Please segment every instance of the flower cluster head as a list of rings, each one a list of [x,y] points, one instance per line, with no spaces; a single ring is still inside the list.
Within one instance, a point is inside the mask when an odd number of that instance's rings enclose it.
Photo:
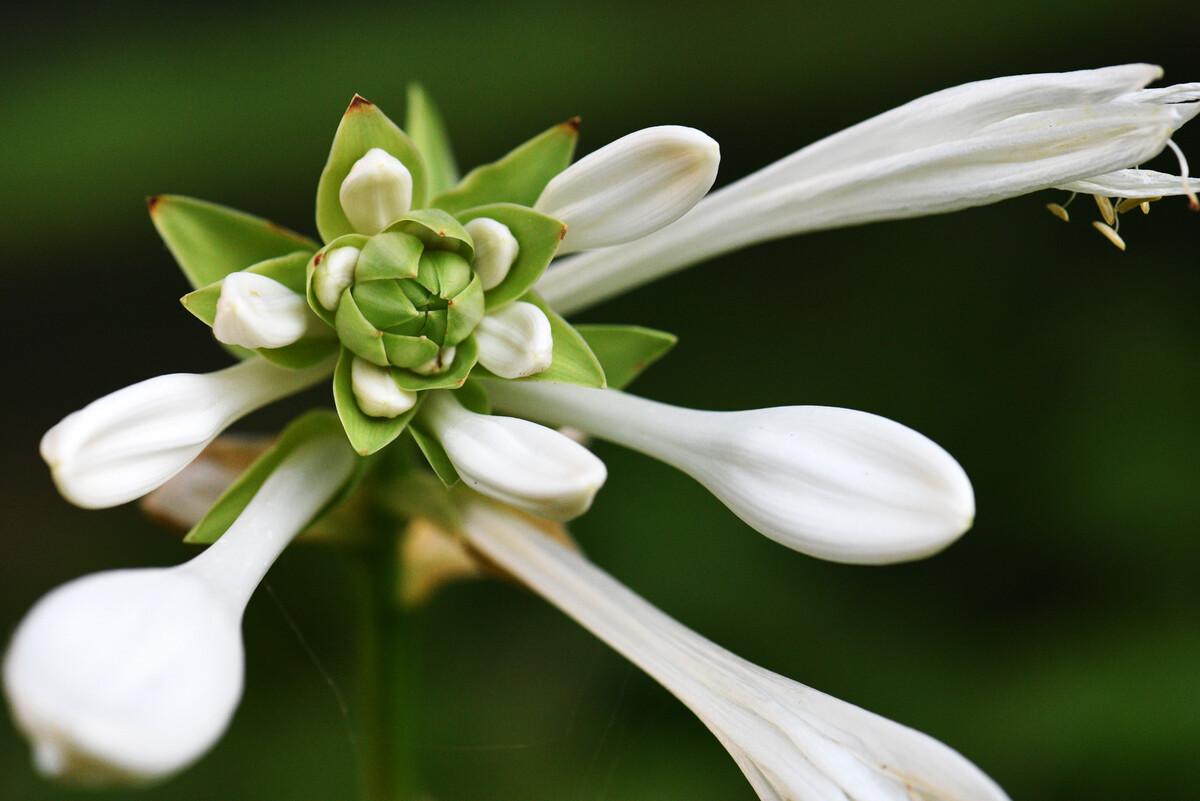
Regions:
[[[37,604],[18,630],[5,660],[4,685],[15,719],[34,744],[36,765],[47,775],[95,784],[167,777],[201,756],[223,732],[241,693],[240,611],[275,558],[299,533],[317,526],[337,540],[404,538],[406,598],[422,597],[443,578],[469,573],[483,560],[547,597],[676,693],[725,744],[764,801],[854,798],[863,801],[1005,801],[1004,793],[971,763],[938,742],[745,662],[669,620],[545,532],[586,512],[608,475],[580,433],[629,447],[689,473],[753,529],[799,552],[838,562],[885,563],[927,557],[958,539],[975,519],[974,493],[965,472],[946,451],[916,431],[868,412],[811,406],[720,412],[672,407],[621,391],[676,343],[668,333],[629,325],[573,325],[561,316],[704,258],[763,240],[810,230],[961,209],[1051,187],[1096,195],[1112,239],[1115,215],[1167,194],[1194,196],[1197,186],[1171,136],[1200,109],[1200,83],[1145,90],[1161,71],[1145,64],[1068,73],[1019,76],[969,84],[929,95],[827,138],[712,194],[720,153],[714,140],[692,128],[663,126],[637,131],[572,163],[580,122],[565,121],[460,178],[440,116],[419,87],[409,91],[407,134],[374,105],[356,95],[342,117],[316,191],[317,241],[243,212],[177,195],[150,198],[152,220],[194,288],[181,301],[240,362],[216,373],[158,376],[113,393],[64,418],[43,438],[41,451],[63,496],[81,506],[100,509],[150,495],[155,513],[191,528],[186,540],[211,547],[179,568],[102,573],[67,585]],[[330,380],[334,409],[304,414],[238,472],[212,458],[224,429],[266,403]],[[1138,167],[1168,147],[1178,155],[1178,177]],[[343,516],[352,499],[377,513]]]

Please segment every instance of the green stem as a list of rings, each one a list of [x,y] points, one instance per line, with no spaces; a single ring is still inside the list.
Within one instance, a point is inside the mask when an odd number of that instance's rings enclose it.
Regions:
[[[360,557],[364,607],[361,646],[363,721],[360,751],[363,764],[363,798],[367,801],[413,801],[417,796],[417,786],[414,721],[416,710],[415,622],[411,613],[402,608],[397,601],[399,554],[392,537],[385,537],[378,546],[364,551]]]

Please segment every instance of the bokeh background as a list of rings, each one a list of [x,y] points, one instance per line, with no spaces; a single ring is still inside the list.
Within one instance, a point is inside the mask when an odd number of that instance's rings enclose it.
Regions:
[[[690,480],[641,456],[599,444],[611,479],[575,532],[595,561],[688,625],[762,665],[931,733],[962,750],[1021,800],[1198,798],[1200,626],[1197,398],[1200,394],[1200,219],[1177,200],[1126,220],[1127,254],[1117,253],[1090,228],[1086,197],[1068,227],[1043,211],[1049,194],[947,216],[807,235],[720,258],[587,312],[581,319],[646,324],[679,333],[682,344],[636,386],[651,398],[716,410],[797,403],[858,407],[908,423],[950,449],[974,478],[978,524],[959,544],[928,562],[885,568],[833,566],[788,551],[751,532]],[[1193,41],[1200,15],[1189,0],[1155,3],[1152,14],[1126,2],[956,3],[947,0],[646,5],[641,2],[341,3],[43,4],[8,15],[0,85],[0,223],[4,239],[5,433],[1,443],[0,636],[5,638],[34,599],[61,582],[96,569],[180,562],[188,551],[131,507],[87,513],[60,501],[36,452],[39,435],[62,416],[103,393],[161,372],[214,370],[227,362],[205,329],[175,303],[186,287],[141,206],[146,194],[174,191],[226,203],[310,232],[314,187],[341,111],[356,90],[400,118],[406,81],[421,79],[442,106],[464,167],[492,159],[555,121],[583,114],[582,154],[643,125],[678,123],[700,127],[722,142],[724,183],[824,135],[928,91],[982,77],[1146,60],[1162,63],[1173,81],[1200,79]],[[411,710],[422,783],[437,801],[730,801],[754,796],[715,739],[664,691],[539,599],[506,585],[484,582],[448,589],[421,613],[411,651],[422,686]],[[347,722],[307,648],[353,700],[352,576],[330,550],[296,546],[283,559],[247,612],[248,690],[228,737],[194,769],[140,798],[354,799],[358,707]],[[0,798],[34,801],[83,797],[38,781],[7,715],[0,719]],[[246,421],[245,430],[271,430],[298,408],[328,402],[322,391]],[[1178,141],[1200,161],[1200,130],[1186,130]]]

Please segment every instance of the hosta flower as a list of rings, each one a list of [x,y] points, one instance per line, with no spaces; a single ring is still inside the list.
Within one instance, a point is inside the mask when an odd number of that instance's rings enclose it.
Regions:
[[[1200,192],[1199,180],[1134,169],[1166,148],[1173,133],[1200,112],[1200,82],[1149,90],[1143,88],[1163,73],[1154,65],[1134,64],[1093,70],[1005,77],[971,83],[933,93],[834,134],[709,195],[679,221],[635,242],[580,255],[553,268],[537,288],[559,312],[572,312],[689,265],[756,242],[814,230],[953,211],[1050,188],[1110,197],[1151,198]]]
[[[577,557],[545,547],[512,518],[513,508],[562,522],[586,512],[604,483],[607,469],[583,444],[544,424],[569,426],[660,458],[695,477],[749,525],[790,548],[837,561],[880,563],[927,556],[956,540],[973,522],[973,491],[959,464],[933,442],[900,424],[860,411],[799,406],[721,413],[668,407],[619,391],[675,344],[673,335],[634,326],[570,324],[561,315],[693,262],[755,241],[818,228],[953,210],[1050,187],[1097,194],[1118,215],[1158,195],[1191,193],[1195,181],[1140,170],[1199,109],[1197,84],[1146,91],[1158,68],[1135,65],[1086,72],[1003,78],[939,92],[834,135],[705,198],[720,159],[717,144],[697,130],[669,125],[635,132],[572,164],[579,120],[559,124],[460,179],[440,117],[420,90],[410,92],[407,135],[376,106],[356,95],[341,120],[316,190],[317,241],[239,211],[175,195],[151,198],[151,217],[194,289],[182,301],[242,363],[209,376],[165,375],[119,391],[69,416],[45,436],[42,451],[64,496],[82,506],[108,506],[134,499],[179,476],[157,499],[157,515],[191,523],[188,541],[218,545],[182,569],[84,581],[34,611],[19,635],[9,656],[13,707],[47,771],[105,778],[162,776],[196,757],[222,730],[238,694],[229,679],[203,716],[160,673],[197,647],[179,631],[165,632],[159,608],[188,621],[224,597],[224,612],[194,627],[215,626],[223,642],[194,659],[211,677],[230,676],[240,606],[279,549],[312,518],[321,516],[334,541],[381,544],[370,552],[388,561],[398,531],[466,531],[472,547],[551,598],[652,673],[688,703],[731,751],[764,799],[995,801],[1004,795],[966,762],[929,739],[757,669],[667,622]],[[331,376],[335,413],[301,417],[227,487],[228,471],[182,470],[230,423],[252,410]],[[440,575],[470,573],[471,550],[450,536],[439,539],[428,564]],[[296,469],[300,454],[327,453],[332,424],[349,443],[316,469]],[[136,657],[125,676],[112,651],[86,649],[106,635]],[[459,510],[460,483],[509,507],[502,515],[474,501]],[[90,718],[73,718],[62,692],[73,687],[96,698],[77,705]],[[341,508],[351,461],[365,479]],[[46,653],[67,655],[54,669],[39,670]],[[197,521],[197,495],[216,501]],[[587,250],[550,267],[556,255]],[[392,577],[378,594],[395,596]]]
[[[80,784],[142,783],[178,772],[206,752],[225,730],[240,698],[243,683],[242,612],[254,589],[280,552],[352,476],[355,457],[333,422],[281,459],[216,545],[178,567],[111,571],[83,577],[56,589],[35,605],[18,627],[4,662],[4,690],[18,726],[32,741],[37,768],[46,775]]]
[[[530,521],[486,502],[467,502],[462,527],[472,547],[565,612],[650,675],[687,705],[731,754],[763,801],[805,801],[853,799],[857,801],[1007,801],[1007,795],[986,775],[954,750],[923,734],[756,666],[707,640],[673,620],[570,549],[548,537]]]

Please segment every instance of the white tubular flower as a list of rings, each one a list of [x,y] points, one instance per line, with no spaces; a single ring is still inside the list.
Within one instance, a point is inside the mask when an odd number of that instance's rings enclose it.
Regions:
[[[343,291],[353,285],[357,263],[360,253],[359,249],[347,246],[334,249],[327,253],[314,270],[313,281],[314,291],[320,304],[329,311],[337,310]]]
[[[695,205],[711,187],[716,177],[720,156],[718,143],[698,130],[680,126],[659,126],[632,133],[584,157],[550,181],[535,204],[535,209],[568,224],[567,232],[558,252],[563,253],[612,245],[637,239],[675,221]]]
[[[875,564],[922,558],[945,548],[969,528],[975,514],[971,483],[958,463],[933,441],[906,427],[876,415],[844,409],[813,406],[794,406],[736,412],[709,412],[673,407],[616,391],[547,383],[503,383],[489,383],[489,394],[498,408],[555,425],[567,425],[657,458],[694,477],[751,527],[788,547],[831,561]]]
[[[583,556],[546,537],[533,523],[485,502],[475,501],[463,513],[465,537],[476,550],[536,591],[658,681],[696,714],[733,757],[763,801],[1008,801],[1005,792],[962,755],[926,735],[761,668],[712,643],[673,620],[587,561]]]
[[[497,376],[512,379],[538,374],[550,367],[553,357],[553,338],[549,320],[543,311],[532,303],[517,301],[485,316],[476,329],[475,335],[479,350],[479,363]]]
[[[380,148],[372,148],[355,163],[340,186],[339,199],[344,213],[355,230],[360,234],[373,235],[378,233],[389,224],[410,211],[412,202],[412,177],[410,172],[400,160]]]
[[[342,437],[335,435],[312,440],[287,456],[220,540],[192,561],[174,568],[118,570],[86,576],[56,589],[35,605],[17,629],[4,663],[4,688],[17,725],[32,742],[35,764],[43,774],[67,782],[92,785],[143,783],[168,777],[196,760],[212,746],[226,728],[242,692],[244,658],[239,625],[246,602],[277,555],[349,477],[356,459]]]
[[[223,279],[212,331],[218,341],[251,349],[284,347],[302,338],[310,324],[311,312],[304,297],[296,293],[281,283],[265,276],[245,271],[232,273]]]
[[[258,357],[210,374],[169,374],[140,382],[99,399],[69,415],[44,435],[39,448],[63,497],[83,508],[105,508],[133,500],[161,485],[189,463],[213,439],[237,419],[276,400],[306,388],[329,376],[333,364],[325,363],[302,370],[287,370]]]
[[[351,384],[354,395],[361,410],[370,417],[393,418],[410,410],[417,401],[417,394],[401,389],[392,378],[390,369],[380,367],[355,356],[352,362],[351,371]]]
[[[1143,91],[1141,87],[1162,76],[1160,67],[1135,64],[1094,70],[1006,77],[966,84],[925,96],[819,141],[707,197],[679,221],[637,242],[580,256],[549,270],[537,287],[549,303],[566,314],[699,261],[753,243],[812,230],[954,211],[1053,187],[1067,187],[1144,163],[1164,149],[1175,131],[1200,111],[1200,83]],[[1178,177],[1163,187],[1163,194],[1187,194],[1194,185]]]
[[[430,392],[419,414],[434,432],[450,460],[466,484],[481,493],[537,515],[555,520],[567,520],[585,513],[607,476],[605,465],[587,449],[556,431],[522,419],[474,413],[462,407],[451,392]]]
[[[472,263],[473,270],[479,276],[484,290],[489,290],[499,285],[508,274],[519,253],[519,243],[509,228],[496,220],[484,217],[480,217],[467,222],[464,227],[474,243],[474,257]]]

